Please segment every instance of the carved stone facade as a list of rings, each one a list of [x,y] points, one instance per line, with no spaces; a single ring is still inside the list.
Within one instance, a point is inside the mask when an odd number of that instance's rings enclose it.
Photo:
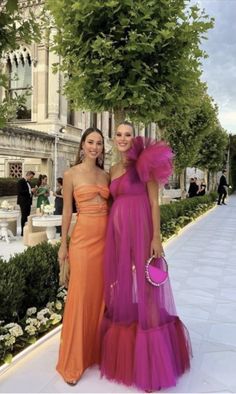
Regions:
[[[10,176],[17,177],[24,174],[29,170],[34,170],[37,176],[40,173],[46,173],[49,178],[50,184],[54,184],[55,178],[64,172],[64,169],[69,167],[73,164],[78,148],[78,143],[72,140],[65,135],[59,136],[51,133],[42,132],[31,129],[21,128],[15,126],[11,126],[0,130],[0,141],[1,146],[0,151],[0,177]],[[57,163],[57,171],[55,171],[55,163]]]

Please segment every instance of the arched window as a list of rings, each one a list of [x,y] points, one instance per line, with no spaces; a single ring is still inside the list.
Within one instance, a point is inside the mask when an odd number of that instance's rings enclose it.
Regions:
[[[17,119],[27,120],[31,120],[31,98],[32,76],[32,64],[30,55],[25,47],[23,50],[14,52],[8,55],[7,61],[7,65],[9,76],[9,93],[12,98],[24,96],[24,102],[18,107],[17,114]]]

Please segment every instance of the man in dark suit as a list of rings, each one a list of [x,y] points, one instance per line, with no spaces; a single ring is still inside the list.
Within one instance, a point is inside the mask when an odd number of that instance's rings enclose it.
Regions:
[[[227,182],[226,175],[227,171],[225,170],[223,170],[222,173],[218,187],[218,191],[217,189],[219,195],[218,200],[218,205],[221,205],[221,201],[223,205],[226,205],[225,200],[225,199],[227,195],[227,189],[229,186],[229,184]]]
[[[35,173],[32,171],[28,171],[25,176],[18,181],[17,186],[17,193],[18,191],[17,199],[17,203],[20,207],[21,213],[21,235],[23,235],[23,229],[28,217],[30,214],[32,202],[32,197],[35,189],[31,189],[30,183],[29,183],[32,178],[34,177]]]
[[[198,189],[199,189],[197,184],[195,180],[195,178],[190,178],[190,183],[188,191],[188,197],[191,198],[197,196]]]

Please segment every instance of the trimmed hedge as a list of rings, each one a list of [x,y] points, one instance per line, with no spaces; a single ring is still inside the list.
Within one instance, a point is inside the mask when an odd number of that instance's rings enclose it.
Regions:
[[[33,306],[38,308],[43,307],[50,301],[55,300],[59,285],[58,280],[59,270],[57,256],[59,245],[52,246],[48,241],[35,246],[27,248],[27,250],[22,253],[14,255],[8,262],[0,259],[0,320],[7,322],[15,321],[24,316],[28,308]]]
[[[0,178],[0,197],[3,196],[13,196],[17,195],[17,183],[19,179],[20,178]],[[38,180],[37,178],[33,178],[30,182],[32,188],[33,187],[37,184]]]
[[[17,185],[18,179],[16,178],[0,178],[0,196],[8,196],[17,195]]]
[[[200,196],[192,198],[188,198],[183,200],[179,200],[170,204],[164,204],[160,206],[161,228],[161,232],[163,240],[167,239],[178,232],[178,230],[206,211],[214,205],[217,199],[217,192],[212,192],[204,196]]]

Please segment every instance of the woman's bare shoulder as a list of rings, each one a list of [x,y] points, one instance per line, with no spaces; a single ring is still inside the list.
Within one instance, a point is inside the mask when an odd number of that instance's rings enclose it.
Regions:
[[[99,169],[99,174],[104,178],[105,178],[108,183],[110,182],[110,174],[106,171],[103,169]]]
[[[81,170],[81,164],[76,164],[78,165],[75,165],[71,167],[64,172],[64,176],[72,176],[77,173],[80,172],[81,172],[82,168]]]
[[[119,163],[117,163],[111,166],[109,172],[111,178],[113,174],[117,171],[119,167]]]

